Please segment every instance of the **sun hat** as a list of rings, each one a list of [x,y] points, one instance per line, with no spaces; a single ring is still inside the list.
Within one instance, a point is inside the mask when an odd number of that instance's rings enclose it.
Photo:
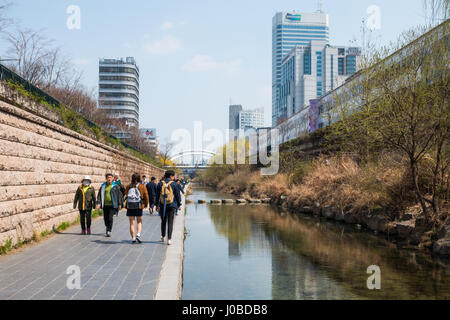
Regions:
[[[82,181],[82,182],[86,180],[88,180],[91,184],[92,181],[90,176],[85,176]]]

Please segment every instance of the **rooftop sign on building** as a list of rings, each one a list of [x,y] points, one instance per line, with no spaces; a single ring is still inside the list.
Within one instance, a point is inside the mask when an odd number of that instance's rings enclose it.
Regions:
[[[300,14],[295,14],[287,13],[286,15],[286,19],[291,21],[300,22],[302,17]]]

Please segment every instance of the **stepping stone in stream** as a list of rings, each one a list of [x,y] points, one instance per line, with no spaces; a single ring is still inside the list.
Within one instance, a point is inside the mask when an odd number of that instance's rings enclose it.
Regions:
[[[257,199],[250,199],[247,201],[251,204],[261,204],[262,202],[261,200]]]
[[[238,204],[247,204],[247,200],[243,199],[237,199],[236,202]]]
[[[222,204],[222,200],[221,200],[214,199],[209,202],[212,204],[216,204],[214,205]]]
[[[206,204],[207,202],[207,201],[203,199],[199,199],[201,200],[198,200],[198,204]]]
[[[221,201],[223,202],[221,203],[226,204],[233,204],[236,202],[232,199],[225,199]]]

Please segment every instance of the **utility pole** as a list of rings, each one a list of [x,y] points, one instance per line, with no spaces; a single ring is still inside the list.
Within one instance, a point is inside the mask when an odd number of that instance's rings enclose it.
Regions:
[[[320,13],[323,13],[323,0],[318,0],[318,11],[316,12]]]
[[[363,18],[362,21],[362,39],[362,50],[363,56],[366,52],[366,18]]]

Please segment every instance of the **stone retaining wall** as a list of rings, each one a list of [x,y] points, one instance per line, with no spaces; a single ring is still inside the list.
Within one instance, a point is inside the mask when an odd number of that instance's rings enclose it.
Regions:
[[[96,192],[103,181],[106,172],[120,173],[123,183],[128,183],[135,172],[149,176],[163,176],[163,170],[118,150],[70,130],[53,121],[43,106],[41,117],[36,104],[19,108],[7,102],[0,101],[0,245],[4,244],[8,239],[12,239],[13,245],[20,241],[31,239],[35,233],[40,233],[64,222],[73,222],[79,214],[73,208],[73,196],[83,176],[90,175]],[[20,103],[27,103],[23,99]]]

